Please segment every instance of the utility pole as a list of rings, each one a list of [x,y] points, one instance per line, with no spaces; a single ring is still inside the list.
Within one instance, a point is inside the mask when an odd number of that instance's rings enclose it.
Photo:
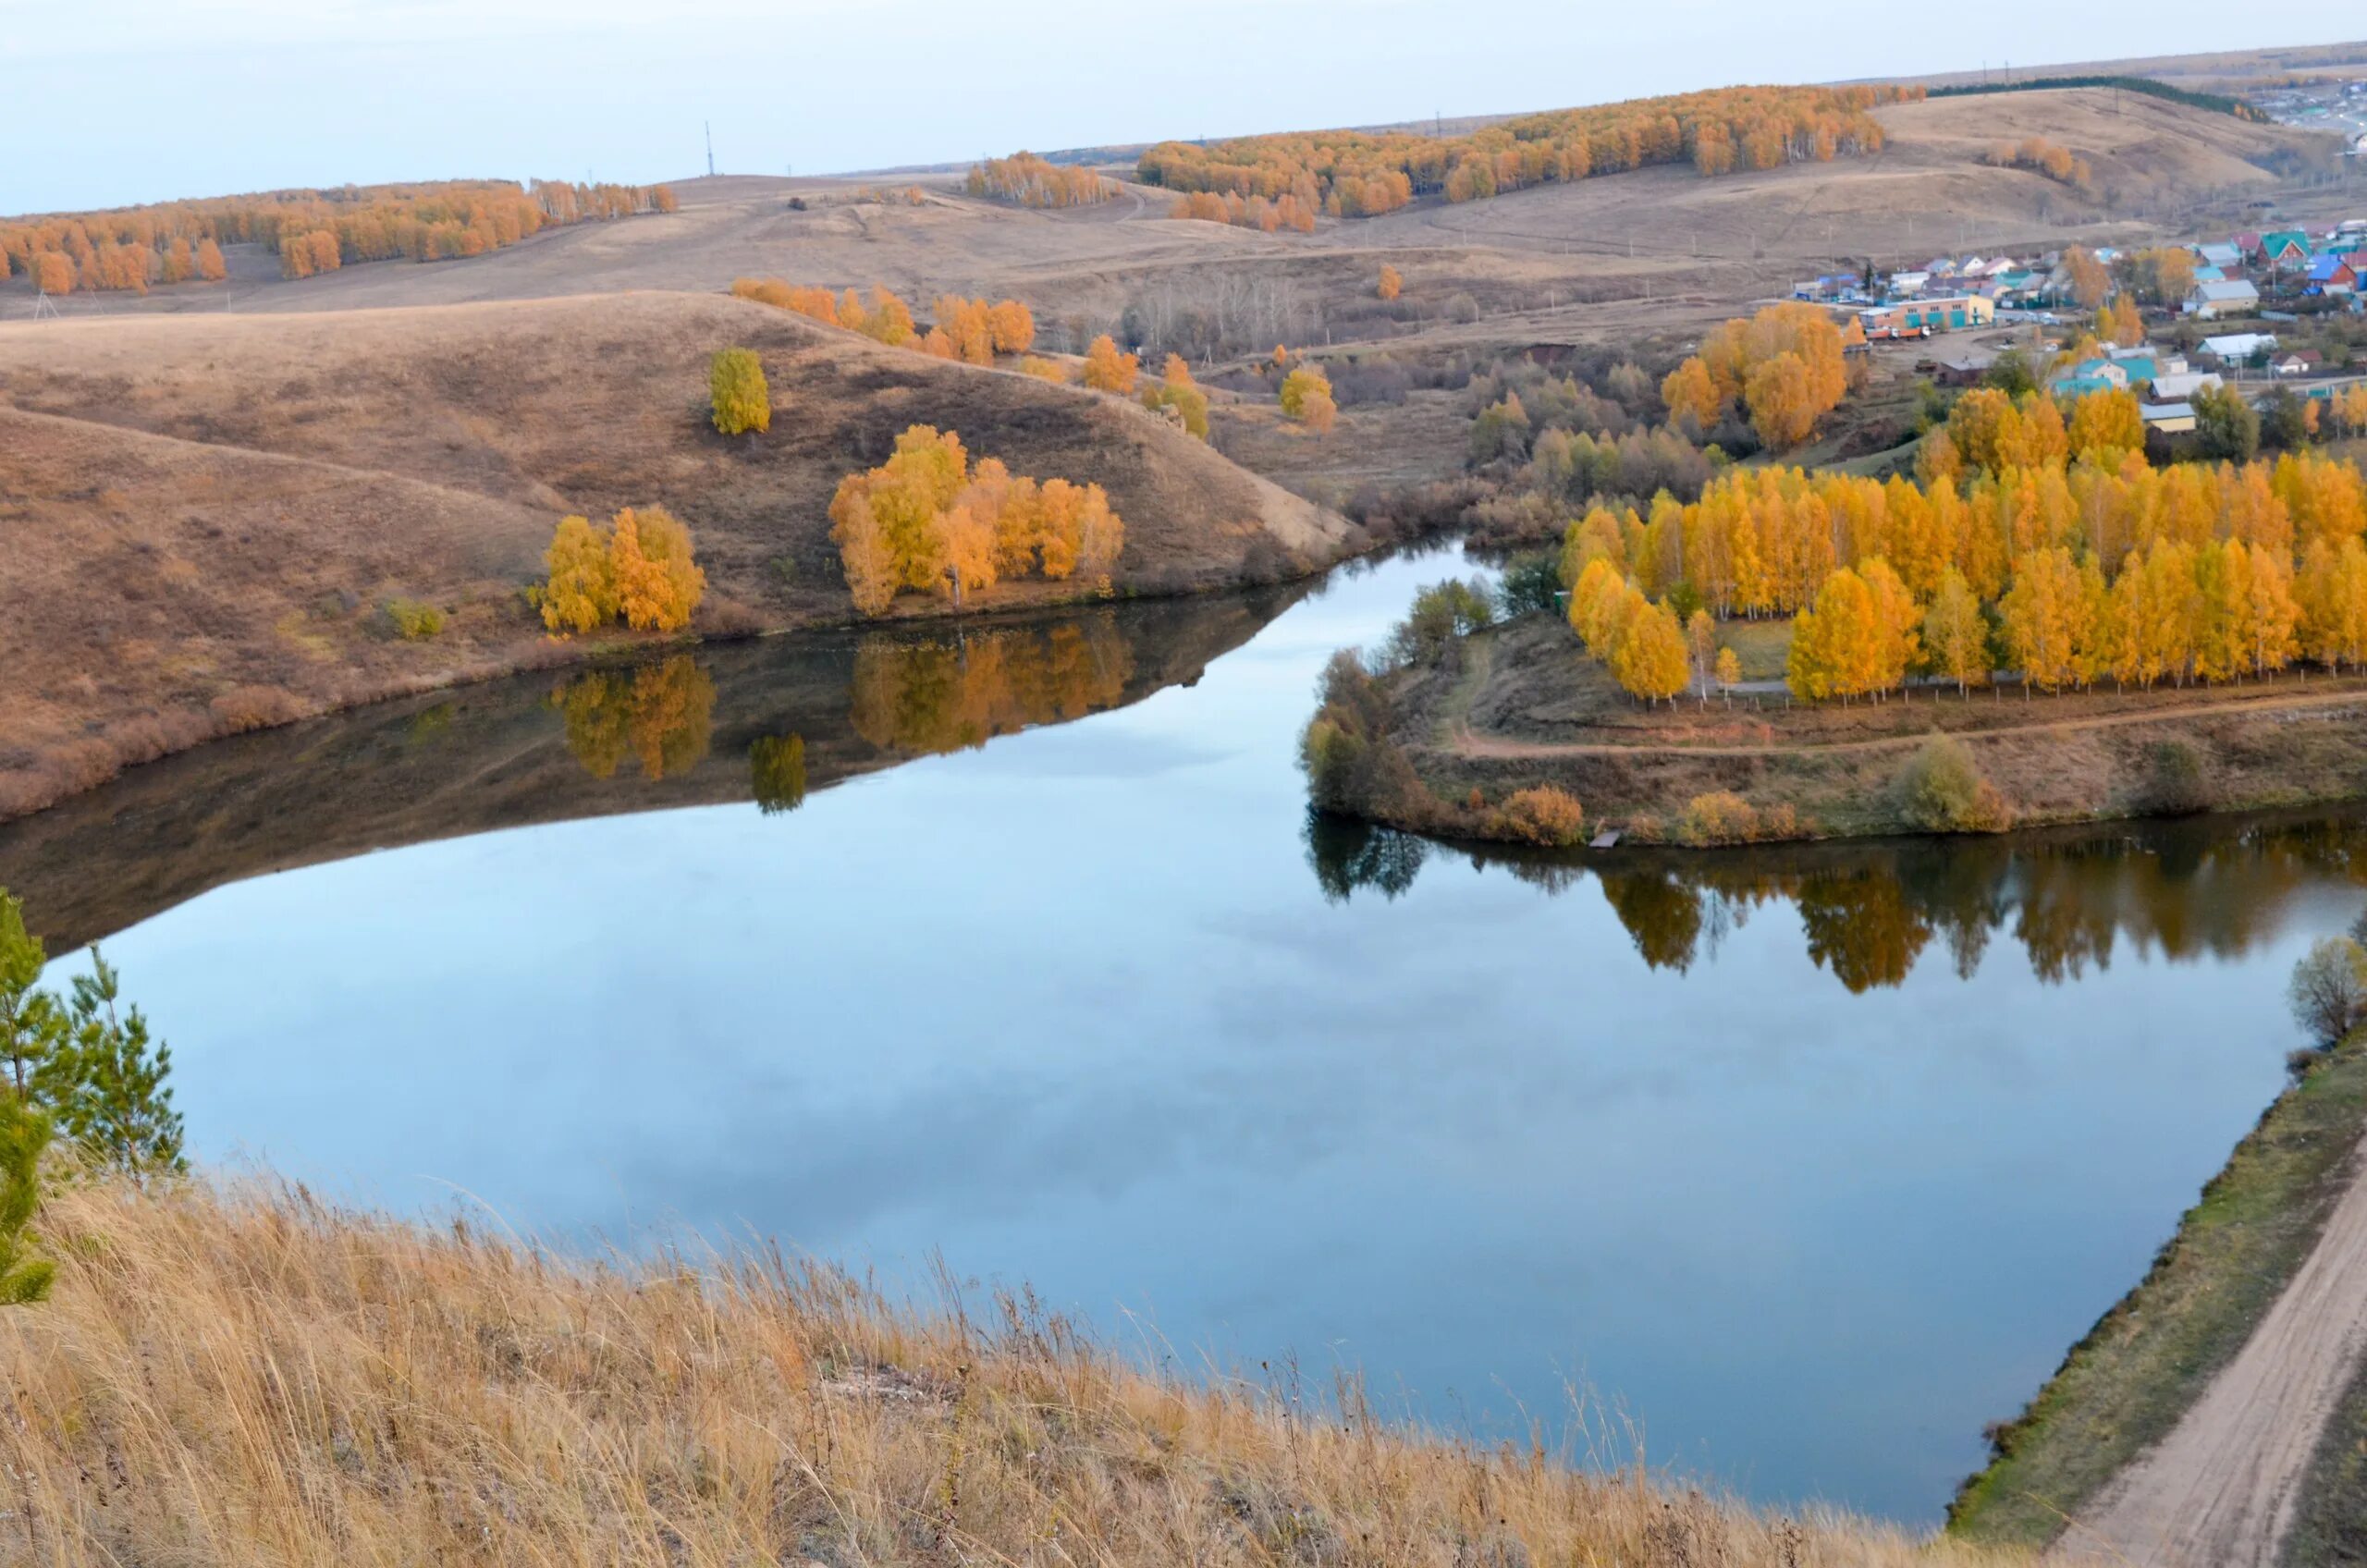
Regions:
[[[711,178],[716,175],[712,144],[711,121],[703,122],[705,139],[706,172]]]

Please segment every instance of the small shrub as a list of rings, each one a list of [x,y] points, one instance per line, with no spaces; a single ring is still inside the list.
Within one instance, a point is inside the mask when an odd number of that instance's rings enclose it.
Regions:
[[[1514,792],[1493,813],[1488,823],[1493,836],[1551,848],[1568,848],[1580,843],[1584,836],[1584,814],[1580,801],[1567,792],[1554,786],[1537,786]]]
[[[284,688],[269,685],[249,685],[236,688],[212,698],[208,707],[224,732],[239,733],[291,722],[304,716],[304,704]]]
[[[434,605],[416,600],[399,598],[388,602],[386,612],[399,634],[406,640],[415,641],[430,639],[440,633],[445,624],[444,611]]]
[[[2143,808],[2149,815],[2190,815],[2208,810],[2213,802],[2200,754],[2190,743],[2176,739],[2158,741],[2150,748],[2150,776],[2142,796]]]
[[[1993,832],[2009,826],[2011,814],[1999,791],[1982,777],[1968,746],[1956,737],[1935,734],[1925,743],[1899,778],[1900,813],[1908,825],[1929,832]]]
[[[1720,790],[1695,796],[1686,804],[1678,818],[1675,830],[1679,841],[1696,846],[1756,842],[1763,831],[1759,813],[1745,800],[1732,791]]]
[[[1450,320],[1460,325],[1468,325],[1476,323],[1480,319],[1480,309],[1475,298],[1467,292],[1458,292],[1448,300],[1447,312]]]

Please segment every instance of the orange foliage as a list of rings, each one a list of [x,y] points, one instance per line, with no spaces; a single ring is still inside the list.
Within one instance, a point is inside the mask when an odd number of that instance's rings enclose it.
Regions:
[[[1699,350],[1662,381],[1662,396],[1674,417],[1686,418],[1706,432],[1739,399],[1764,444],[1780,450],[1806,441],[1822,416],[1840,403],[1847,386],[1842,334],[1823,312],[1809,304],[1786,303],[1764,307],[1752,319],[1728,321],[1705,337]]]
[[[689,530],[662,508],[619,510],[605,533],[580,515],[562,519],[546,558],[547,571],[540,607],[546,625],[554,632],[587,633],[619,616],[634,630],[676,631],[687,626],[705,592],[705,575],[696,564]]]
[[[1098,203],[1115,199],[1121,192],[1119,185],[1083,168],[1056,165],[1033,153],[1022,152],[1008,158],[986,160],[970,170],[966,184],[970,195],[1012,201],[1026,207],[1062,208]]]
[[[902,589],[948,594],[957,599],[1005,578],[1034,574],[1058,581],[1079,571],[1098,579],[1113,568],[1123,547],[1123,526],[1099,485],[1012,476],[997,459],[981,459],[973,470],[958,435],[914,425],[899,437],[894,454],[880,467],[843,478],[831,503],[832,532],[857,608],[868,616],[884,613]]]
[[[1378,298],[1385,301],[1392,301],[1398,299],[1402,293],[1403,282],[1402,276],[1392,265],[1384,264],[1380,270],[1377,289]]]
[[[1130,396],[1135,387],[1139,370],[1139,357],[1131,353],[1121,353],[1110,337],[1104,333],[1090,343],[1084,360],[1083,383],[1091,389]]]
[[[38,256],[61,253],[73,267],[80,288],[140,292],[165,276],[177,242],[192,248],[196,277],[215,282],[227,277],[221,245],[251,243],[280,253],[285,276],[306,276],[339,264],[404,257],[425,262],[472,255],[517,242],[546,226],[662,209],[657,188],[534,182],[531,191],[509,181],[448,181],[318,190],[302,189],[30,219],[0,225],[0,253],[12,272],[35,273]]]
[[[1287,196],[1304,212],[1355,218],[1393,211],[1423,194],[1442,193],[1452,202],[1483,199],[1508,190],[1666,163],[1690,163],[1704,176],[1880,150],[1883,132],[1868,111],[1880,104],[1920,97],[1921,89],[1858,86],[1842,88],[1736,88],[1521,116],[1456,137],[1331,131],[1247,137],[1208,143],[1165,142],[1142,154],[1137,178],[1187,195],[1236,196],[1277,204]],[[1173,215],[1214,218],[1214,209],[1195,202]]]

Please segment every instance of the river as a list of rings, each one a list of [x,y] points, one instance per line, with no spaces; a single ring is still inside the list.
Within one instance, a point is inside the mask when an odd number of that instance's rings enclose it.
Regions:
[[[1490,857],[1307,818],[1294,753],[1321,662],[1338,645],[1377,642],[1419,585],[1468,567],[1436,553],[1343,570],[1314,591],[1087,611],[1046,625],[772,642],[583,674],[502,682],[210,747],[0,831],[0,876],[58,949],[97,936],[173,1051],[179,1103],[202,1161],[257,1160],[339,1194],[419,1212],[485,1205],[520,1229],[637,1245],[673,1228],[773,1235],[926,1296],[934,1259],[978,1290],[1024,1284],[1132,1352],[1313,1388],[1356,1368],[1380,1407],[1494,1438],[1542,1426],[1592,1457],[1664,1464],[1776,1505],[1821,1500],[1926,1525],[1983,1453],[1982,1424],[2012,1414],[2146,1263],[2285,1078],[2284,980],[2298,953],[2367,902],[2367,825],[2357,815],[1705,856],[1629,851],[1582,862]]]

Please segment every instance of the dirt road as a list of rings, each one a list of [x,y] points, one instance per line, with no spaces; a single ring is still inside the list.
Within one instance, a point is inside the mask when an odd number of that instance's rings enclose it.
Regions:
[[[1531,741],[1472,729],[1462,717],[1454,717],[1442,730],[1452,747],[1468,756],[1539,758],[1593,754],[1638,754],[1655,752],[1700,756],[1744,756],[1801,753],[1839,753],[1919,747],[1928,735],[1917,733],[1848,740],[1755,745],[1656,745],[1648,741],[1597,742]],[[2040,731],[2066,732],[2151,724],[2188,717],[2258,713],[2262,711],[2352,706],[2360,704],[2361,693],[2353,688],[2319,694],[2300,693],[2145,707],[2107,714],[1959,731],[1968,741]]]
[[[2273,1564],[2294,1516],[2300,1484],[2325,1421],[2367,1350],[2367,1142],[2353,1157],[2354,1181],[2329,1218],[2320,1242],[2244,1346],[2164,1441],[2137,1459],[2064,1535],[2056,1555],[2064,1560],[2102,1558],[2146,1568],[2248,1568]]]

